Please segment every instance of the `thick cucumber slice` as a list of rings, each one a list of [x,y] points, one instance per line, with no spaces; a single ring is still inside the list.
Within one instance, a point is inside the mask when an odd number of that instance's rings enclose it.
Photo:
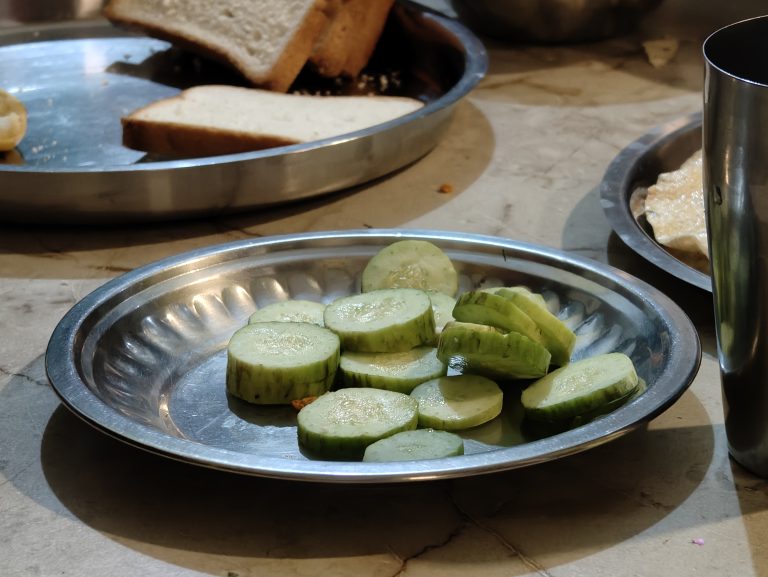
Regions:
[[[325,326],[339,335],[344,350],[360,352],[399,352],[434,341],[435,323],[430,299],[426,292],[415,289],[384,289],[337,299],[326,307],[324,315]]]
[[[446,374],[447,366],[436,357],[437,350],[433,347],[417,347],[408,351],[391,353],[368,353],[346,352],[342,353],[339,366],[342,384],[347,387],[371,387],[395,391],[407,394],[411,392],[415,386],[423,382]]]
[[[366,448],[363,458],[364,462],[385,462],[444,458],[464,454],[464,445],[461,437],[453,433],[431,429],[418,429],[411,431],[404,431],[373,443]]]
[[[272,303],[267,305],[253,313],[249,319],[249,323],[277,321],[284,322],[303,322],[312,323],[323,327],[323,316],[326,305],[318,302],[305,300],[289,300]]]
[[[235,332],[228,345],[226,380],[227,390],[233,395],[254,404],[289,404],[292,400],[324,394],[333,384],[339,361],[340,345],[339,337],[329,330],[310,323],[265,322],[249,324]]]
[[[389,288],[412,288],[437,291],[450,295],[455,295],[458,289],[458,275],[449,257],[437,246],[427,241],[415,240],[405,240],[396,242],[380,250],[367,264],[362,274],[361,284],[363,292]]]
[[[533,383],[522,392],[521,400],[528,419],[544,421],[562,421],[597,411],[603,406],[634,392],[638,384],[638,377],[631,359],[622,353],[608,353],[573,362],[552,372]]]
[[[540,330],[543,345],[549,350],[552,356],[551,363],[558,366],[566,365],[570,360],[576,340],[575,334],[559,319],[546,308],[546,303],[542,304],[534,297],[532,293],[521,287],[515,288],[502,288],[496,294],[508,299],[531,318]]]
[[[369,388],[349,388],[325,394],[303,408],[298,414],[298,438],[302,446],[321,458],[346,460],[353,459],[361,459],[367,446],[379,440],[402,431],[415,429],[418,421],[418,404],[415,399],[401,393]]]
[[[458,321],[492,326],[507,331],[513,331],[524,335],[535,342],[542,343],[541,331],[533,320],[510,300],[496,294],[483,291],[472,291],[463,294],[459,297],[453,311],[454,318]]]
[[[503,380],[537,378],[546,374],[550,363],[551,355],[545,347],[516,332],[503,333],[491,326],[471,323],[453,322],[447,324],[440,335],[437,355],[439,359],[454,368],[463,372],[484,375],[491,378]]]
[[[444,430],[456,430],[465,429],[480,425],[493,419],[501,413],[503,402],[503,392],[493,380],[477,375],[453,375],[431,380],[421,384],[414,389],[411,396],[418,401],[418,418],[420,426]]]

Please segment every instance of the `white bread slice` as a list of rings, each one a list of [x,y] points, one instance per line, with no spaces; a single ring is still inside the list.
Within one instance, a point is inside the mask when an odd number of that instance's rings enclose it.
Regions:
[[[394,0],[347,0],[338,10],[326,31],[321,37],[309,59],[319,74],[329,77],[345,76],[356,77],[368,62],[384,29],[389,12],[394,4]]]
[[[335,14],[340,0],[111,0],[103,10],[104,16],[115,24],[135,29],[229,64],[239,71],[253,84],[285,93],[305,65],[314,47]]]
[[[242,152],[323,139],[370,127],[410,113],[423,107],[421,100],[403,97],[367,96],[316,96],[279,93],[258,89],[219,85],[205,85],[188,89],[174,97],[154,102],[123,118],[123,142],[128,147],[149,152],[179,156],[207,156]]]

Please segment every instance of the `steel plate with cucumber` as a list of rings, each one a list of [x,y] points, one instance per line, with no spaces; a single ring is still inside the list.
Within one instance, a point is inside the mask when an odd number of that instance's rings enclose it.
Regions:
[[[608,353],[570,362],[577,335],[547,307],[546,300],[523,285],[466,291],[458,295],[458,275],[446,253],[432,243],[420,240],[397,241],[377,252],[362,272],[361,293],[344,296],[327,304],[287,301],[251,315],[248,325],[236,333],[230,342],[227,372],[228,392],[254,404],[287,404],[302,397],[312,397],[298,413],[297,427],[299,442],[309,457],[337,460],[382,460],[440,458],[463,454],[452,437],[422,433],[405,436],[405,431],[422,430],[462,432],[500,417],[506,390],[518,395],[526,419],[569,427],[615,410],[636,392],[640,383],[631,359],[622,353]]]

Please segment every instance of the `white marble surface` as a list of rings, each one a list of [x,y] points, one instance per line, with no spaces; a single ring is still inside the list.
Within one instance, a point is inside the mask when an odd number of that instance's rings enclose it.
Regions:
[[[727,13],[713,11],[720,3],[669,2],[632,36],[599,43],[561,47],[539,47],[489,42],[490,74],[460,107],[439,147],[418,163],[373,184],[298,205],[216,220],[127,227],[75,228],[2,225],[0,239],[0,574],[4,576],[254,576],[258,575],[475,576],[529,575],[566,577],[692,575],[768,577],[768,485],[729,460],[726,447],[709,296],[664,274],[627,249],[612,233],[598,202],[597,187],[607,165],[621,148],[656,125],[700,109],[702,72],[699,43],[716,24],[759,12],[759,2],[729,6]],[[62,315],[87,292],[113,276],[162,257],[209,244],[269,234],[365,227],[431,228],[493,234],[567,250],[618,266],[666,291],[691,316],[702,338],[703,356],[700,372],[683,398],[643,430],[587,452],[544,465],[476,478],[395,486],[342,487],[283,482],[226,474],[169,461],[127,446],[89,428],[62,406],[46,382],[43,359],[49,335]],[[665,68],[653,69],[644,56],[641,41],[669,33],[681,39],[680,53]],[[451,194],[437,192],[443,182],[455,187]]]

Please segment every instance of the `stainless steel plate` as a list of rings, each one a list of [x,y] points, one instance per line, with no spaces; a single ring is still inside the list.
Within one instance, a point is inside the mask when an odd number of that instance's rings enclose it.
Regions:
[[[47,376],[68,408],[98,428],[129,443],[166,456],[214,468],[269,477],[344,483],[398,482],[475,475],[530,465],[581,451],[616,438],[655,417],[675,401],[693,380],[700,362],[700,345],[695,328],[682,311],[662,293],[616,269],[557,251],[487,236],[412,230],[366,230],[273,237],[221,245],[177,256],[136,270],[111,281],[82,300],[63,318],[51,337],[46,356]],[[404,237],[426,239],[444,248],[458,268],[462,288],[520,283],[542,292],[578,334],[576,358],[617,349],[630,355],[648,386],[646,392],[609,415],[578,428],[542,439],[529,433],[523,423],[517,388],[506,388],[504,413],[493,421],[464,433],[466,452],[462,457],[398,463],[329,462],[307,459],[298,448],[295,426],[296,416],[292,408],[251,406],[228,396],[225,390],[226,343],[231,335],[258,306],[290,297],[327,302],[358,290],[360,273],[368,259],[382,247]]]
[[[0,29],[0,82],[3,88],[17,95],[28,109],[28,133],[16,152],[0,157],[0,219],[35,222],[114,222],[171,219],[240,211],[307,198],[363,183],[409,164],[429,152],[440,139],[455,104],[475,86],[487,69],[487,55],[481,43],[461,24],[403,2],[396,6],[366,73],[367,87],[378,93],[407,95],[423,100],[425,107],[411,114],[371,128],[315,142],[250,153],[182,160],[153,157],[122,147],[120,117],[141,106],[193,85],[218,83],[239,84],[244,81],[228,69],[172,47],[165,42],[124,32],[102,20]],[[360,89],[356,83],[324,84],[306,74],[295,84],[296,89],[350,93]]]
[[[623,242],[640,255],[657,266],[680,279],[706,291],[711,291],[711,281],[709,275],[683,262],[655,240],[652,229],[641,212],[648,186],[654,184],[661,173],[675,170],[701,146],[701,113],[696,113],[659,126],[625,148],[609,165],[600,187],[602,207],[613,229]]]

